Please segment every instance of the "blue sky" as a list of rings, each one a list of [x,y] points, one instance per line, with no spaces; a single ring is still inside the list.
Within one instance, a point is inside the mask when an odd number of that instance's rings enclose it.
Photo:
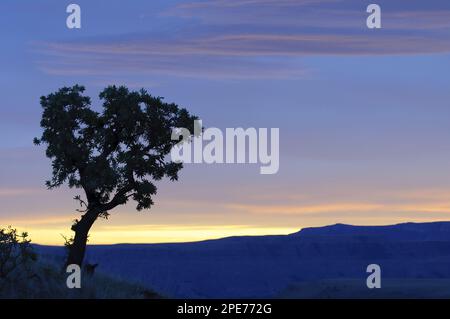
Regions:
[[[62,244],[60,233],[67,233],[72,219],[77,217],[73,196],[81,192],[76,190],[47,191],[43,183],[50,173],[50,162],[45,158],[43,149],[32,145],[32,139],[40,133],[40,97],[65,85],[84,84],[93,99],[108,84],[124,84],[134,89],[145,88],[153,94],[182,105],[201,117],[206,127],[280,127],[280,172],[272,176],[259,176],[259,165],[187,165],[178,183],[162,182],[152,211],[136,213],[133,205],[115,209],[109,222],[96,223],[92,237],[92,243],[171,241],[189,240],[238,234],[288,233],[302,227],[334,223],[379,224],[407,221],[447,220],[450,213],[449,139],[450,135],[450,1],[385,0],[376,2],[382,7],[382,30],[368,30],[365,24],[368,1],[354,0],[222,0],[192,1],[76,1],[82,8],[82,29],[70,31],[65,24],[67,3],[59,1],[4,1],[0,2],[1,69],[2,105],[0,109],[0,195],[0,222],[31,230],[38,242]]]

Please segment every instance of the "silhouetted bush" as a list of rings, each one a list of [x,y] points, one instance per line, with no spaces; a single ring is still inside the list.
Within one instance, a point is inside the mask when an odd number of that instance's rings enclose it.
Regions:
[[[10,227],[6,228],[0,230],[0,280],[7,280],[24,273],[29,269],[30,263],[36,261],[36,256],[30,243],[32,241],[28,239],[28,234],[25,232],[18,234],[17,230]]]
[[[0,294],[7,286],[32,279],[34,277],[33,270],[33,265],[36,260],[36,255],[33,251],[33,248],[26,232],[20,233],[15,229],[11,227],[0,229]]]

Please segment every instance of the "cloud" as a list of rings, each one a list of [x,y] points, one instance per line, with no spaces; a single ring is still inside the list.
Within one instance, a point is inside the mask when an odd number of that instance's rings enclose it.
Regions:
[[[10,188],[0,187],[0,198],[5,197],[15,197],[19,196],[30,195],[41,194],[45,192],[46,191],[42,189],[24,188]]]
[[[302,62],[302,57],[324,55],[395,55],[440,54],[450,53],[450,8],[445,2],[434,0],[427,3],[412,1],[407,4],[398,0],[381,1],[383,29],[370,31],[366,26],[367,13],[360,1],[345,1],[325,0],[321,1],[267,0],[238,0],[232,1],[216,0],[209,1],[183,2],[160,14],[160,19],[175,19],[182,27],[175,30],[169,29],[142,34],[126,34],[106,37],[84,38],[80,40],[39,43],[37,47],[42,56],[38,64],[41,70],[50,74],[60,75],[109,76],[123,74],[135,74],[211,78],[224,78],[251,79],[260,78],[291,79],[305,76],[309,71]]]
[[[207,1],[201,1],[182,3],[177,5],[176,8],[180,9],[187,9],[210,8],[228,8],[250,6],[278,6],[301,6],[327,2],[340,2],[343,0],[209,0]]]
[[[376,214],[377,216],[394,214],[396,217],[398,213],[411,214],[439,214],[447,217],[450,213],[450,202],[443,202],[420,204],[410,204],[406,203],[400,204],[369,202],[365,203],[359,202],[350,202],[346,203],[340,202],[335,203],[327,204],[322,203],[314,205],[276,205],[272,206],[262,205],[230,205],[229,208],[231,209],[253,214],[295,215],[305,217],[309,216],[324,217],[334,217],[346,215],[350,216],[354,216],[359,214],[370,213]]]
[[[152,42],[143,40],[137,49],[142,52],[138,53],[133,51],[136,49],[116,51],[118,45],[114,43],[99,47],[88,44],[81,44],[81,50],[88,50],[81,54],[74,55],[75,49],[71,52],[67,49],[72,45],[55,47],[54,50],[67,53],[62,57],[39,62],[38,67],[47,74],[70,76],[74,75],[83,76],[123,76],[123,74],[172,76],[217,79],[246,79],[271,78],[275,79],[296,78],[304,76],[308,71],[298,63],[298,68],[293,68],[292,63],[281,59],[267,58],[255,59],[229,56],[225,54],[201,53],[183,53],[183,49],[174,44],[173,48],[164,53],[154,52],[155,46],[146,44]],[[52,52],[47,52],[48,56],[53,56]],[[185,49],[190,50],[188,45]]]
[[[217,1],[204,0],[202,1],[183,2],[167,10],[165,15],[195,19],[207,24],[217,25],[222,24],[238,24],[244,26],[256,26],[260,28],[280,26],[286,27],[291,26],[315,28],[335,28],[351,27],[364,30],[367,15],[366,8],[369,3],[364,3],[359,0],[319,0],[303,1],[287,0],[283,1],[269,0],[253,0],[247,1],[243,0]],[[450,6],[447,2],[440,0],[421,1],[415,0],[410,1],[398,0],[380,0],[376,2],[382,7],[382,17],[384,29],[395,29],[412,30],[436,28],[450,28]]]

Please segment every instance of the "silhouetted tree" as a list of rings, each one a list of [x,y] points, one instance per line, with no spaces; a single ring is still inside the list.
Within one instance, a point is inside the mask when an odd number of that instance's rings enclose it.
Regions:
[[[103,102],[101,112],[93,111],[89,97],[83,95],[84,87],[76,85],[72,87],[65,87],[54,93],[41,97],[40,103],[43,109],[41,126],[44,130],[41,138],[35,138],[35,144],[47,144],[46,154],[52,161],[52,177],[46,184],[50,190],[67,182],[70,188],[83,188],[85,195],[85,200],[78,196],[74,197],[83,209],[77,210],[83,213],[80,219],[75,221],[71,228],[76,233],[70,243],[67,264],[77,264],[82,266],[89,230],[98,217],[107,218],[109,211],[131,199],[137,202],[137,210],[148,209],[153,204],[152,197],[158,191],[154,183],[166,176],[171,180],[177,180],[182,164],[172,162],[167,156],[174,145],[178,142],[171,139],[172,128],[183,127],[194,132],[194,120],[198,118],[191,115],[187,110],[176,105],[163,102],[162,98],[150,96],[145,90],[131,91],[124,87],[109,86],[100,93],[99,98]]]

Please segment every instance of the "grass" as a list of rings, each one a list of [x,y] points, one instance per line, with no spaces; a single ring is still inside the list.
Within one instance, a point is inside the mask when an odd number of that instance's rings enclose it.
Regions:
[[[91,276],[81,274],[81,289],[69,289],[66,285],[67,274],[55,264],[46,262],[39,260],[31,265],[26,275],[16,275],[12,279],[0,281],[0,298],[3,299],[155,299],[163,297],[151,290],[137,284],[131,283],[98,273]]]

